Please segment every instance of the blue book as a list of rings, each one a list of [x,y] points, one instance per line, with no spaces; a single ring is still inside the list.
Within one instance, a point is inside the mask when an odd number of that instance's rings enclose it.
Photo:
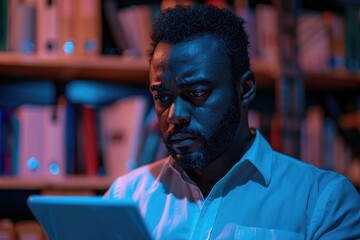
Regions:
[[[6,125],[6,109],[2,107],[0,107],[0,175],[4,175],[5,171],[5,163],[6,145],[7,138]]]
[[[74,174],[75,172],[76,149],[76,112],[74,104],[68,101],[66,106],[65,121],[65,146],[66,150],[65,157],[66,174]]]
[[[82,80],[76,80],[68,83],[65,89],[65,94],[67,99],[73,103],[84,104],[95,106],[101,106],[110,104],[124,98],[136,95],[148,95],[150,99],[150,93],[146,87],[142,87],[126,86],[118,84],[98,82]]]
[[[40,81],[13,82],[3,83],[0,86],[0,105],[8,107],[17,107],[23,104],[40,105],[47,105],[52,104],[56,102],[56,86],[52,81],[42,80]]]
[[[11,135],[12,133],[11,142],[11,147],[12,145],[11,152],[11,171],[12,175],[16,175],[18,174],[19,166],[19,157],[20,133],[20,122],[18,116],[15,114],[13,114],[11,120]]]

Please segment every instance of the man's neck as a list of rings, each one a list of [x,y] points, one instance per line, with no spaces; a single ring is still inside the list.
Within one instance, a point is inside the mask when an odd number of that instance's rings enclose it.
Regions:
[[[197,185],[200,189],[205,199],[206,198],[216,183],[226,175],[230,170],[241,158],[250,147],[254,139],[254,135],[248,134],[244,139],[240,140],[236,140],[230,147],[223,155],[216,159],[204,168],[200,169],[188,170],[186,171],[189,176]]]

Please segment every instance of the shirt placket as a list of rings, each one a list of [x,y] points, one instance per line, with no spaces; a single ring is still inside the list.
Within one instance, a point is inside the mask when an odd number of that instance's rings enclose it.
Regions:
[[[195,226],[191,239],[195,240],[204,239],[210,239],[213,226],[221,203],[223,187],[224,185],[223,181],[216,184],[204,202],[197,220]],[[192,186],[192,193],[195,200],[197,195],[199,200],[202,196],[199,188],[195,186]]]

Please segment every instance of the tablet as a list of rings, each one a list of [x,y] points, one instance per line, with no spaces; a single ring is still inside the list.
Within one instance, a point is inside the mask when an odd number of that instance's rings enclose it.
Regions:
[[[115,199],[105,199],[100,196],[47,196],[33,195],[28,198],[27,203],[31,211],[36,219],[43,228],[50,240],[95,240],[138,239],[151,239],[151,238],[145,223],[136,205],[131,200]]]

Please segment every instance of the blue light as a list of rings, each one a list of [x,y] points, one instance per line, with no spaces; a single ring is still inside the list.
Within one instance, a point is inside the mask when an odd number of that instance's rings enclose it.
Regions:
[[[22,48],[22,51],[26,53],[31,53],[35,51],[35,44],[31,42],[28,42],[24,43],[24,44]]]
[[[27,168],[31,171],[35,171],[39,169],[40,165],[39,160],[35,157],[30,157],[27,161]]]
[[[55,162],[52,162],[49,167],[49,170],[52,175],[58,175],[60,173],[60,169],[59,165]]]
[[[91,52],[95,51],[97,47],[97,43],[96,40],[90,40],[86,42],[85,49],[86,52]]]
[[[73,42],[72,41],[68,41],[64,43],[63,48],[64,52],[67,54],[73,54],[75,50],[75,46]]]

